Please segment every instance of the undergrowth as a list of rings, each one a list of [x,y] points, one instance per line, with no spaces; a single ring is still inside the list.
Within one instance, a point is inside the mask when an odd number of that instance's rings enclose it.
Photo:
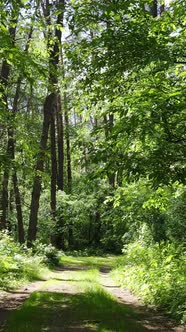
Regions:
[[[44,256],[36,254],[33,254],[32,250],[20,245],[14,241],[12,237],[5,232],[1,232],[0,235],[0,289],[6,289],[15,288],[24,283],[30,281],[40,279],[48,272],[47,265],[46,267]]]
[[[121,285],[130,289],[135,294],[139,296],[146,303],[155,305],[165,309],[171,316],[184,322],[186,321],[186,255],[183,247],[168,243],[145,245],[140,242],[135,242],[129,245],[123,250],[124,254],[123,258],[119,259],[117,263],[117,267],[113,270],[112,275]]]

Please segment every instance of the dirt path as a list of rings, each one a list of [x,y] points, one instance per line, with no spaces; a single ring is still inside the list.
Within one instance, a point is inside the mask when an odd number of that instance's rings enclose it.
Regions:
[[[39,290],[42,285],[43,285],[44,281],[38,281],[34,282],[29,284],[29,285],[22,287],[17,290],[6,292],[0,292],[0,332],[5,330],[6,321],[12,311],[16,309],[22,305],[27,298],[29,298],[30,294],[37,290]]]
[[[155,310],[144,305],[140,301],[137,297],[132,294],[127,290],[120,287],[110,278],[108,272],[103,269],[101,273],[102,282],[102,286],[109,292],[116,297],[119,303],[126,305],[130,307],[139,314],[140,323],[146,328],[151,331],[172,332],[172,331],[177,332],[184,332],[185,330],[184,326],[175,326],[174,322]]]
[[[47,281],[41,281],[33,283],[17,291],[8,293],[0,294],[0,331],[6,331],[11,332],[18,331],[30,332],[30,330],[11,328],[6,330],[5,325],[6,320],[17,312],[20,307],[31,294],[37,291],[45,297],[47,293],[52,294],[51,301],[44,299],[45,303],[37,308],[35,314],[38,315],[38,310],[44,310],[43,308],[48,308],[46,315],[43,319],[43,327],[37,330],[33,328],[32,331],[49,331],[53,332],[72,331],[76,332],[81,331],[108,331],[112,332],[119,331],[123,332],[150,331],[173,332],[183,332],[186,330],[181,326],[174,326],[174,323],[155,311],[142,305],[138,299],[126,290],[121,289],[109,276],[109,270],[105,268],[100,269],[99,278],[99,289],[95,291],[94,277],[87,276],[89,270],[81,267],[68,266],[52,273]],[[106,292],[110,293],[114,296],[113,300],[106,297]],[[118,321],[126,321],[117,327]],[[104,300],[108,302],[104,308]],[[107,291],[102,294],[100,289]],[[94,304],[94,296],[97,302]],[[50,319],[46,317],[50,314]],[[103,303],[99,304],[100,300]]]

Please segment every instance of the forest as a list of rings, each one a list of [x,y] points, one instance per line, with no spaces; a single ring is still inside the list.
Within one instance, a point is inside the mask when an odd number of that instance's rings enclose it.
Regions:
[[[186,206],[185,173],[186,137],[185,131],[186,114],[186,4],[184,0],[0,0],[0,243],[0,294],[51,273],[58,266],[78,264],[96,268],[85,279],[93,280],[104,266],[108,265],[113,280],[139,297],[144,304],[163,310],[170,318],[183,325],[186,321]],[[84,331],[148,331],[135,325],[130,328],[125,326],[102,325],[102,319],[97,319],[96,312],[91,319],[95,329],[88,328],[87,317]],[[21,313],[15,324],[10,322],[8,332],[64,331],[50,328],[18,326]],[[59,298],[53,295],[55,300],[32,293],[27,305],[34,306],[35,301],[43,301],[49,306]],[[99,290],[94,300],[98,302],[98,295],[104,297],[105,303],[114,308],[113,301]],[[65,331],[80,331],[77,327],[70,329],[66,327]],[[80,308],[85,302],[85,298],[79,298]],[[23,314],[28,315],[23,304]]]

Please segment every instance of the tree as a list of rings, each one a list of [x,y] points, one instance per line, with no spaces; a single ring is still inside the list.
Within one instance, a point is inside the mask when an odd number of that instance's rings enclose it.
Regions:
[[[5,166],[2,183],[1,202],[0,212],[1,211],[2,211],[1,218],[0,222],[1,228],[7,228],[8,202],[8,188],[9,174],[10,168],[9,170],[9,165],[5,164]],[[2,64],[0,78],[0,84],[2,100],[2,104],[8,114],[9,111],[8,109],[7,98],[7,90],[11,67],[10,63],[7,58],[4,58]],[[18,19],[19,11],[19,7],[20,6],[16,5],[13,1],[10,16],[10,21],[8,31],[8,36],[10,47],[13,48],[15,43],[15,39],[17,23]],[[13,143],[12,130],[9,128],[7,131],[7,148],[6,153],[7,159],[11,159],[12,151],[13,147],[12,144]]]
[[[182,1],[171,3],[168,8],[155,1],[86,1],[43,0],[39,1],[15,2],[15,1],[0,3],[2,33],[0,37],[2,58],[1,63],[1,85],[0,143],[1,201],[1,227],[10,227],[13,233],[18,229],[20,243],[24,241],[24,229],[28,229],[28,246],[37,238],[50,242],[61,248],[90,246],[119,251],[124,243],[139,236],[144,225],[149,228],[154,241],[181,238],[180,234],[174,235],[175,229],[170,215],[171,207],[165,204],[165,212],[161,207],[160,193],[166,202],[171,191],[174,194],[185,182],[184,169],[185,141],[184,115],[185,105],[185,44],[184,7]],[[175,197],[171,204],[182,207],[182,197],[178,202]],[[175,213],[179,220],[182,225],[182,216]]]
[[[156,19],[158,11],[156,1],[153,2],[153,7],[151,11],[144,9],[145,2],[131,3],[129,7],[124,3],[112,1],[104,3],[95,1],[90,9],[85,2],[75,3],[73,15],[69,18],[74,35],[79,37],[78,43],[69,44],[69,49],[77,58],[69,56],[69,60],[72,64],[72,68],[78,73],[83,69],[83,74],[80,78],[82,88],[82,94],[93,92],[89,100],[92,108],[102,103],[108,104],[107,111],[104,115],[106,134],[106,140],[103,150],[102,142],[97,150],[97,155],[104,164],[104,171],[122,174],[130,180],[138,178],[145,175],[150,177],[155,186],[161,182],[168,183],[176,181],[184,181],[183,161],[185,140],[183,132],[183,116],[184,92],[181,98],[183,105],[178,97],[183,89],[183,79],[180,75],[184,67],[176,67],[176,57],[172,50],[176,48],[174,32],[180,24],[176,22],[173,6],[171,11],[167,11]],[[86,26],[87,31],[93,29],[97,31],[93,39],[87,34],[83,33],[85,28],[85,18],[88,14],[89,20]],[[108,120],[109,114],[114,114],[115,122],[111,132],[108,136]],[[174,16],[176,26],[170,24]],[[165,158],[162,158],[162,150],[165,154]],[[165,32],[160,34],[161,28]],[[94,56],[90,57],[90,50]],[[109,160],[106,164],[105,159]],[[110,153],[108,158],[109,149]]]
[[[56,206],[56,193],[57,171],[56,148],[56,127],[55,123],[56,115],[57,114],[58,123],[58,148],[60,148],[59,143],[63,141],[62,132],[62,127],[61,114],[59,109],[60,105],[60,97],[57,84],[58,84],[57,71],[59,63],[59,56],[61,40],[61,30],[63,23],[64,1],[56,2],[56,7],[55,9],[59,11],[56,22],[54,37],[54,42],[52,42],[53,36],[51,33],[51,26],[52,12],[50,9],[50,3],[48,1],[42,3],[43,9],[48,31],[48,35],[47,46],[49,57],[49,93],[45,100],[44,107],[44,115],[42,135],[40,145],[40,152],[36,167],[36,173],[33,186],[29,225],[28,232],[28,244],[30,245],[36,238],[39,202],[41,191],[41,173],[43,172],[44,164],[44,157],[47,148],[48,132],[50,126],[51,150],[51,166],[52,164],[51,173],[51,212],[54,220],[55,220]],[[62,165],[60,169],[64,167]],[[63,177],[63,174],[59,175]]]

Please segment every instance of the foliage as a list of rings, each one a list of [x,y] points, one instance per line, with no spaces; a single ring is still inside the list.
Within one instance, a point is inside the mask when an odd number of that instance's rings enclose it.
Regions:
[[[60,261],[61,257],[63,254],[64,253],[58,250],[51,244],[42,244],[41,242],[37,241],[36,240],[33,244],[32,250],[35,256],[41,257],[42,261],[43,262],[48,265],[52,266],[56,266],[60,265]]]
[[[185,218],[186,212],[186,192],[184,187],[178,187],[174,195],[173,194],[169,201],[169,206],[166,213],[167,215],[168,224],[167,231],[169,239],[174,242],[175,240],[178,242],[186,244],[186,236],[185,238],[186,230]]]
[[[17,243],[14,242],[13,238],[6,233],[2,232],[0,234],[0,288],[4,288],[4,289],[17,287],[19,284],[27,282],[33,280],[40,279],[47,270],[46,266],[45,266],[43,261],[43,257],[35,255],[33,255],[31,250],[29,250],[25,247],[21,246]]]
[[[115,221],[119,212],[120,218],[119,223],[125,223],[126,227],[126,230],[123,234],[123,243],[125,244],[145,236],[149,243],[165,241],[181,241],[181,243],[185,243],[185,224],[184,220],[185,206],[185,188],[177,182],[168,186],[159,186],[156,190],[151,187],[150,181],[142,178],[138,181],[127,184],[123,187],[119,187],[115,190],[115,194],[112,198],[115,212],[113,212]],[[147,237],[147,232],[148,234],[148,240]]]
[[[2,247],[0,269],[9,273],[2,272],[3,282],[13,284],[13,280],[30,273],[39,270],[40,263],[59,264],[59,252],[52,246],[57,244],[55,237],[59,238],[60,246],[67,251],[75,250],[75,254],[120,253],[124,245],[143,240],[151,249],[158,248],[162,261],[167,259],[161,243],[172,246],[180,252],[178,243],[184,246],[186,242],[185,209],[185,125],[186,91],[185,48],[186,38],[184,1],[173,1],[163,7],[163,0],[158,6],[156,15],[152,12],[151,0],[107,1],[99,0],[49,1],[11,1],[0,2],[1,31],[0,42],[0,108],[0,229],[9,229],[16,240],[27,243],[28,230],[37,230],[37,240],[34,245],[34,253],[14,243],[10,237],[4,235],[0,241]],[[51,117],[56,116],[50,134],[42,135],[43,112],[45,108]],[[49,103],[49,91],[61,95],[55,106]],[[38,218],[34,218],[30,228],[28,224],[30,210],[36,211],[39,207]],[[50,141],[42,152],[40,140],[43,136]],[[33,191],[33,179],[38,180],[38,192]],[[31,198],[38,203],[30,209]],[[20,228],[23,234],[24,240],[20,240]],[[152,298],[158,303],[158,295]],[[174,268],[170,274],[174,279]]]
[[[167,310],[174,318],[185,320],[186,306],[185,308],[186,298],[186,263],[185,250],[184,246],[166,243],[146,245],[143,240],[126,245],[123,250],[124,256],[117,262],[118,266],[113,272],[113,276],[123,285],[142,298],[142,300],[146,303],[154,304]]]
[[[141,1],[134,3],[129,1],[127,5],[117,2],[104,3],[95,1],[90,10],[90,4],[87,5],[85,1],[76,1],[74,11],[68,20],[76,41],[68,44],[67,53],[70,66],[80,77],[76,85],[76,108],[79,112],[94,113],[99,125],[93,130],[92,141],[95,136],[98,140],[97,146],[88,145],[89,154],[94,156],[94,160],[99,163],[103,173],[121,171],[126,180],[137,179],[142,175],[147,176],[156,187],[161,183],[167,184],[176,181],[184,182],[184,161],[185,139],[184,125],[185,95],[185,74],[184,64],[179,59],[182,55],[181,48],[177,40],[184,42],[184,32],[177,15],[178,8],[181,15],[182,4],[173,4],[170,11],[166,11],[155,20],[145,8],[146,2]],[[103,116],[113,114],[115,123],[109,131],[109,122],[103,123]],[[106,140],[103,135],[107,128]],[[88,15],[89,20],[84,21]],[[85,25],[87,30],[84,34]]]
[[[96,249],[89,247],[83,250],[80,250],[66,251],[65,254],[68,255],[75,257],[88,257],[93,256],[95,260],[97,258],[95,257],[105,256],[105,253],[100,248]]]

